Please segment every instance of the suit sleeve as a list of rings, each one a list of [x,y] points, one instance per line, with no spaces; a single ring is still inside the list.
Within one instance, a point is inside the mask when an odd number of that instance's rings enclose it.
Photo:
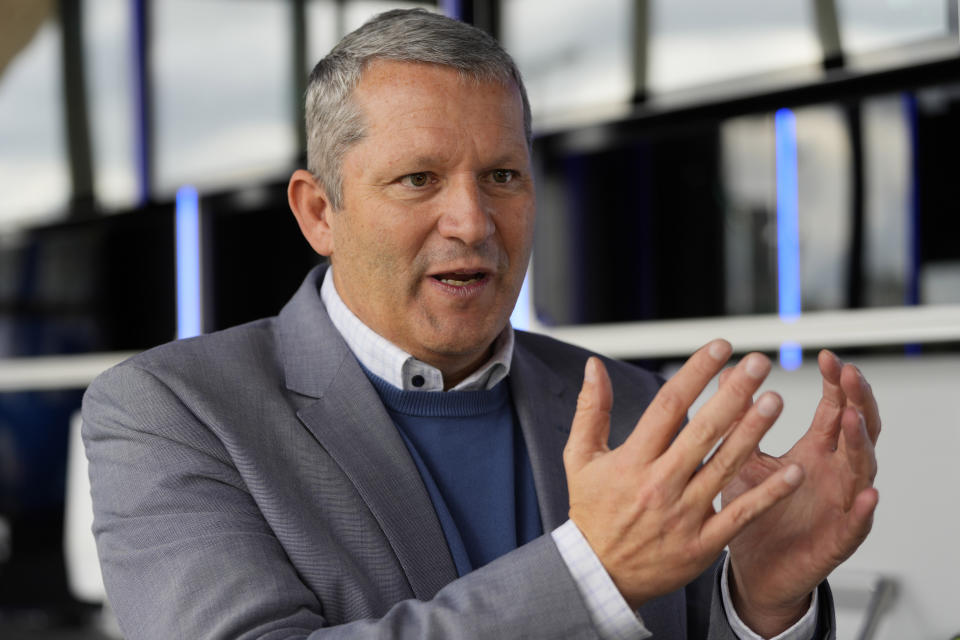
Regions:
[[[324,616],[324,604],[300,579],[221,442],[204,425],[205,416],[195,415],[166,385],[145,370],[127,364],[107,372],[90,386],[83,403],[83,435],[89,460],[95,534],[109,600],[126,639],[211,639],[378,638],[457,639],[518,637],[531,638],[597,638],[588,613],[551,537],[547,534],[446,586],[430,601],[404,600],[393,604],[383,616],[330,627]]]
[[[705,638],[709,640],[739,640],[731,627],[723,603],[721,585],[722,567],[726,554],[724,553],[700,576],[686,587],[688,633],[690,638]],[[818,640],[835,640],[836,635],[834,606],[829,584],[825,581],[818,587],[818,603],[816,632],[813,637]]]

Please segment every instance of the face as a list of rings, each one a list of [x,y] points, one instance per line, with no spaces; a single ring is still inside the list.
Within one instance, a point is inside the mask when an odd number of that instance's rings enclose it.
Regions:
[[[447,382],[465,376],[488,357],[491,344],[506,325],[520,289],[531,250],[535,205],[529,153],[524,134],[522,102],[517,87],[461,79],[456,71],[440,66],[378,60],[367,68],[353,96],[363,115],[366,137],[347,151],[343,163],[343,209],[327,214],[330,231],[330,255],[337,290],[349,308],[370,327],[417,358],[441,368]]]

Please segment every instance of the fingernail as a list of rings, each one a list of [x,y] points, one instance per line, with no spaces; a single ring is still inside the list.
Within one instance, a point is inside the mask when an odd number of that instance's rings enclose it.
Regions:
[[[797,465],[793,464],[788,467],[784,475],[784,479],[790,486],[798,486],[801,482],[803,478],[803,470]]]
[[[725,361],[729,356],[732,349],[730,343],[725,340],[719,339],[713,341],[710,345],[708,351],[709,355],[716,360],[721,361]]]
[[[762,378],[770,371],[770,363],[768,359],[759,354],[752,354],[746,359],[745,370],[750,376],[756,379]]]
[[[775,394],[767,393],[762,395],[756,404],[758,413],[765,417],[770,417],[776,414],[780,405],[780,400]]]
[[[597,383],[597,375],[595,358],[590,357],[587,362],[585,368],[584,378],[586,382],[593,384]]]

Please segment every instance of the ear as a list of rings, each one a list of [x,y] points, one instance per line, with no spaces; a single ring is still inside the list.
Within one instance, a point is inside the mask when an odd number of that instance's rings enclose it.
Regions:
[[[324,190],[316,181],[310,172],[300,169],[293,173],[288,184],[288,202],[303,235],[314,250],[319,254],[325,256],[332,256],[334,249],[333,235],[329,219],[332,212],[332,208]]]

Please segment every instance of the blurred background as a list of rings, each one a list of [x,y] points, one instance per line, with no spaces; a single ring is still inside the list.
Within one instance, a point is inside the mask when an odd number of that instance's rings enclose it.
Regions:
[[[117,638],[90,546],[85,464],[76,444],[77,413],[85,385],[103,368],[156,344],[275,314],[316,260],[286,207],[286,179],[305,162],[302,96],[310,69],[343,35],[388,8],[420,6],[471,22],[496,36],[521,66],[533,108],[539,217],[531,269],[512,321],[517,327],[537,330],[669,373],[697,346],[720,334],[739,351],[763,350],[780,361],[768,385],[785,395],[786,412],[763,445],[779,454],[805,430],[819,395],[815,353],[825,346],[860,364],[879,396],[885,428],[879,447],[881,503],[869,541],[831,578],[840,608],[840,638],[945,639],[960,630],[960,489],[953,469],[960,447],[960,59],[957,0],[590,0],[450,0],[418,3],[365,0],[0,0],[0,638]]]

